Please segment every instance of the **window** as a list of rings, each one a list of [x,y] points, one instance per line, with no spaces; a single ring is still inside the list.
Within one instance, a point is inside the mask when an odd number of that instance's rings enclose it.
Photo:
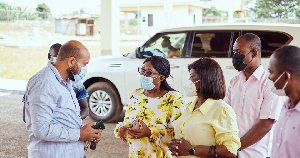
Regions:
[[[253,33],[257,35],[261,40],[262,46],[261,53],[261,57],[270,57],[274,50],[286,44],[292,40],[291,36],[287,34],[282,32],[260,31],[251,31],[247,30],[239,31],[213,31],[199,32],[195,32],[193,37],[191,57],[218,57],[222,58],[227,57],[232,57],[232,52],[231,54],[232,47],[235,41],[240,35],[248,33]]]
[[[191,57],[230,57],[231,55],[231,51],[229,51],[229,46],[234,44],[234,42],[238,36],[238,33],[233,31],[211,31],[207,32],[195,32],[194,35],[192,46],[192,52]]]
[[[148,14],[148,26],[153,26],[153,14]]]
[[[278,48],[279,48],[291,41],[293,38],[288,34],[283,33],[285,32],[280,32],[262,31],[243,31],[243,34],[249,33],[253,33],[257,35],[261,40],[262,47],[261,52],[261,57],[270,57],[273,52],[274,51]]]
[[[177,58],[181,57],[183,47],[185,42],[186,36],[187,33],[164,33],[162,34],[158,34],[152,38],[144,45],[143,50],[143,57],[149,57],[154,55],[158,56],[162,56],[168,58]]]

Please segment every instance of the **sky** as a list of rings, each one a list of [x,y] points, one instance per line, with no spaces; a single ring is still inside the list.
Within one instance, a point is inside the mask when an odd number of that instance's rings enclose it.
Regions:
[[[77,10],[78,11],[82,8],[84,9],[85,13],[87,13],[96,14],[94,13],[100,14],[100,1],[102,0],[0,0],[0,2],[3,2],[13,6],[29,7],[35,10],[35,8],[39,5],[37,4],[45,3],[50,9],[52,14],[57,15],[72,13],[72,12]]]
[[[72,13],[72,12],[77,10],[78,11],[82,8],[84,9],[85,13],[98,14],[100,14],[100,8],[101,0],[0,0],[0,2],[8,3],[9,5],[14,6],[29,7],[33,9],[35,9],[39,3],[46,3],[46,5],[50,8],[51,12],[54,16],[58,16],[64,14]],[[239,10],[241,0],[212,0],[211,5],[216,7],[217,9],[226,10]]]
[[[216,7],[217,9],[229,11],[227,10],[240,10],[240,8],[241,0],[212,0],[211,5]]]

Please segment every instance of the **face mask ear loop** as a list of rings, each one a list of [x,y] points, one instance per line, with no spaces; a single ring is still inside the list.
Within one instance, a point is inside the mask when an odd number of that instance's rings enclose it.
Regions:
[[[246,65],[247,65],[251,62],[252,62],[253,58],[253,56],[251,60],[252,61],[249,61]],[[246,55],[247,55],[251,52],[253,51],[250,51],[250,52],[245,55],[246,58]],[[244,61],[242,62],[245,64]]]
[[[275,80],[274,85],[275,85],[282,76],[284,73],[284,72]]]
[[[290,79],[290,75],[291,74],[287,73],[287,80],[283,88],[281,89],[285,89],[288,83],[288,79]]]
[[[286,79],[290,79],[290,74],[287,72],[286,71],[288,78]]]

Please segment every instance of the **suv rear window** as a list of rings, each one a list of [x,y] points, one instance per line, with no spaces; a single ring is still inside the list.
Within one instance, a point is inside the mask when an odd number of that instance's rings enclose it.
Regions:
[[[243,31],[243,34],[248,33],[253,33],[257,35],[261,40],[262,47],[261,52],[261,57],[270,57],[273,52],[274,51],[278,48],[279,48],[291,41],[293,39],[290,35],[283,32],[279,32],[255,31]]]
[[[229,46],[233,44],[235,40],[239,35],[238,32],[230,31],[213,31],[209,32],[195,32],[192,47],[192,53],[191,57],[222,57],[222,58],[226,57],[230,57],[231,53],[227,50],[229,50]]]
[[[283,32],[260,31],[248,31],[250,30],[243,31],[237,30],[235,31],[225,31],[195,32],[194,35],[192,45],[192,51],[191,56],[192,58],[203,57],[224,58],[228,57],[232,57],[231,49],[235,41],[241,34],[252,33],[256,34],[260,37],[262,44],[262,50],[261,57],[270,57],[274,50],[288,43],[293,39],[290,35]]]

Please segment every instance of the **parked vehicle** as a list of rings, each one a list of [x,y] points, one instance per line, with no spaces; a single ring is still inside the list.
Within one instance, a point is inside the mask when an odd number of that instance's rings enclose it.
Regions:
[[[262,42],[262,64],[265,69],[268,69],[269,58],[272,52],[281,46],[290,44],[300,46],[300,25],[248,24],[229,24],[227,25],[207,25],[191,27],[168,29],[160,32],[156,34],[133,52],[118,57],[108,56],[93,58],[88,66],[88,72],[84,80],[84,84],[86,87],[89,95],[88,102],[90,110],[90,116],[96,120],[102,120],[109,122],[119,117],[127,103],[131,92],[140,87],[139,82],[139,77],[138,68],[147,57],[154,55],[166,56],[171,64],[171,74],[173,78],[169,77],[168,81],[171,86],[178,91],[183,92],[182,85],[186,82],[189,77],[187,65],[202,57],[210,57],[215,59],[222,67],[227,85],[229,84],[231,78],[238,74],[232,65],[232,47],[237,37],[246,33],[253,33],[258,35]],[[170,39],[172,46],[179,52],[179,56],[168,57],[166,52],[162,48],[161,43],[166,37]]]

